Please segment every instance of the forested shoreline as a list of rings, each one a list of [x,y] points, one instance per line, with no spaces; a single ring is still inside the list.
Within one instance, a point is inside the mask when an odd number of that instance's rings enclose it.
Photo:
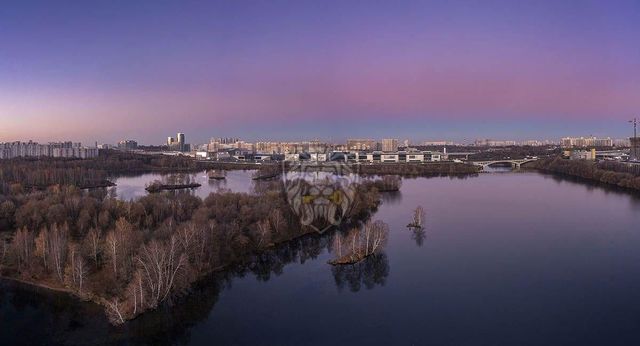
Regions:
[[[37,158],[20,158],[0,160],[0,192],[6,191],[10,185],[19,184],[22,189],[27,190],[37,189],[42,190],[54,185],[71,185],[82,188],[110,186],[107,181],[111,176],[151,172],[177,172],[181,171],[190,172],[202,169],[198,162],[189,157],[158,155],[146,155],[105,150],[100,152],[99,157],[94,159],[78,159],[45,157]]]
[[[114,176],[137,174],[152,172],[193,172],[206,169],[237,170],[257,170],[262,173],[255,179],[268,178],[278,175],[284,170],[288,170],[296,165],[291,163],[248,163],[199,161],[187,156],[150,155],[106,150],[100,152],[99,157],[94,159],[71,159],[46,157],[38,158],[17,158],[0,161],[0,191],[7,191],[11,185],[18,184],[24,191],[43,190],[55,185],[71,185],[81,188],[108,187],[114,185],[109,179]],[[472,165],[450,162],[434,162],[432,163],[387,163],[365,164],[349,164],[355,173],[369,175],[395,175],[408,176],[473,174],[478,173],[479,168]]]
[[[227,192],[213,193],[203,199],[184,193],[150,194],[134,201],[121,201],[110,196],[104,189],[82,190],[72,184],[56,184],[43,189],[25,189],[20,181],[7,182],[7,177],[28,167],[40,167],[43,171],[33,171],[31,176],[52,180],[86,179],[81,175],[91,171],[96,164],[89,164],[65,178],[50,178],[49,172],[65,169],[65,162],[46,167],[46,162],[25,164],[11,160],[9,169],[3,164],[2,188],[0,192],[0,275],[41,286],[71,292],[80,298],[90,300],[104,306],[110,320],[115,324],[120,324],[168,302],[185,293],[192,283],[209,273],[246,260],[251,256],[315,231],[302,225],[289,206],[281,180],[266,182],[255,195]],[[356,197],[344,223],[345,227],[354,227],[367,220],[381,201],[374,184],[358,184]]]
[[[640,191],[640,173],[637,165],[634,166],[619,162],[607,161],[597,162],[585,160],[570,160],[562,158],[557,157],[539,160],[530,164],[529,167],[545,172],[581,178],[605,184],[617,186],[618,187]]]

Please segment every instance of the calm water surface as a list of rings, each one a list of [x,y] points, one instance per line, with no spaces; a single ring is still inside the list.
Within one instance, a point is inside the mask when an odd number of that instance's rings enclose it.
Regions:
[[[192,294],[174,309],[150,313],[122,328],[110,327],[95,307],[55,294],[37,294],[8,283],[0,283],[0,336],[9,345],[21,340],[43,344],[62,343],[107,343],[248,344],[298,345],[302,344],[513,345],[640,345],[640,199],[634,195],[534,173],[492,173],[466,178],[429,178],[405,179],[400,193],[386,196],[374,219],[382,219],[390,225],[391,233],[384,255],[369,260],[355,268],[335,269],[325,263],[334,256],[328,252],[329,235],[305,238],[255,260],[253,265],[223,277],[214,277],[194,287]],[[405,228],[416,205],[422,205],[427,213],[425,235],[415,234]]]
[[[206,171],[194,173],[186,173],[182,175],[188,176],[189,181],[201,184],[199,188],[186,190],[203,199],[213,192],[217,192],[223,189],[227,189],[236,192],[252,193],[255,183],[251,178],[255,170],[226,171],[226,179],[222,180],[209,179]],[[169,174],[151,173],[141,175],[116,177],[111,180],[117,185],[111,188],[117,197],[124,200],[129,200],[138,198],[149,194],[145,189],[149,184],[156,180],[162,181],[168,177]]]

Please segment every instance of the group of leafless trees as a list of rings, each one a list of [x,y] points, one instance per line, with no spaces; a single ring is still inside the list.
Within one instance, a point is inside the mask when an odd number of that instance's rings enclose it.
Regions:
[[[351,264],[356,263],[369,256],[382,250],[388,239],[389,228],[387,224],[379,220],[377,221],[368,221],[364,226],[351,228],[345,235],[338,231],[334,237],[333,250],[337,258],[329,262],[338,266],[340,264]]]
[[[414,228],[423,228],[423,224],[426,216],[426,214],[423,207],[422,206],[418,206],[414,211],[412,216],[412,220],[407,226],[407,227]]]
[[[72,185],[55,185],[43,190],[8,189],[0,194],[0,274],[73,291],[78,295],[105,305],[110,321],[121,323],[180,295],[196,280],[205,274],[239,262],[311,231],[300,226],[298,217],[289,208],[280,181],[273,181],[262,187],[259,194],[249,194],[222,192],[212,194],[203,200],[190,194],[151,194],[134,201],[117,200],[101,190],[84,191]],[[345,251],[350,240],[350,248],[371,253],[379,249],[386,238],[386,228],[380,222],[368,224],[357,236],[345,237]],[[377,190],[358,185],[358,193],[346,222],[356,223],[369,217],[380,201]]]

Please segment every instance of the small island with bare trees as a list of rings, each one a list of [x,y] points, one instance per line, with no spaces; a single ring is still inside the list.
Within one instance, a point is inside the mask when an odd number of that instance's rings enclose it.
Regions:
[[[354,264],[359,262],[370,256],[375,254],[382,250],[388,238],[389,228],[387,224],[379,220],[374,222],[369,221],[361,228],[352,228],[345,234],[337,233],[334,239],[334,248],[338,257],[327,262],[332,265],[337,265]]]

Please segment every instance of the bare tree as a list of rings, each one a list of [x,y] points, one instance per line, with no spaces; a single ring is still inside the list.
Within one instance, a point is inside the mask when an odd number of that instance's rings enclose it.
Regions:
[[[142,312],[144,309],[144,292],[142,284],[142,274],[140,270],[134,271],[133,277],[127,288],[127,291],[131,298],[129,299],[133,301],[133,313],[132,311],[133,316],[137,315],[139,309]]]
[[[17,259],[19,268],[26,265],[30,262],[33,251],[34,244],[34,240],[33,233],[24,227],[19,229],[14,236],[13,243],[13,249]]]
[[[50,233],[47,227],[43,227],[38,235],[35,240],[36,256],[40,257],[43,261],[43,265],[46,271],[50,270],[49,269],[49,263],[48,259],[50,250]]]
[[[138,239],[142,236],[139,234],[134,234],[133,226],[123,218],[119,218],[115,224],[115,228],[108,233],[106,239],[106,253],[112,263],[114,275],[117,277],[126,277],[130,272],[132,265],[132,257],[138,243]]]
[[[64,280],[64,270],[66,258],[67,250],[67,245],[68,227],[66,224],[60,227],[54,224],[51,231],[50,238],[50,249],[52,261],[57,275],[60,281],[63,282]]]
[[[88,268],[85,261],[84,257],[78,254],[77,259],[76,257],[74,268],[75,276],[77,279],[78,287],[78,291],[81,295],[83,292],[83,286],[85,282],[88,272]]]
[[[97,269],[98,266],[98,256],[100,252],[100,246],[101,236],[99,231],[95,228],[91,228],[85,238],[89,248],[89,251]]]
[[[407,226],[411,227],[422,228],[426,213],[425,212],[422,206],[419,206],[414,210],[412,223],[411,223]]]
[[[149,305],[154,307],[164,300],[171,294],[175,284],[177,276],[184,270],[187,263],[186,255],[179,250],[178,241],[174,235],[168,242],[162,243],[156,240],[152,240],[149,244],[142,245],[139,256],[136,258],[144,277],[144,281],[149,292]]]
[[[269,244],[271,240],[271,228],[270,223],[267,219],[262,221],[258,222],[256,226],[256,231],[258,240],[257,247],[260,248]]]
[[[191,253],[192,248],[195,244],[197,237],[197,233],[195,225],[193,223],[189,223],[182,227],[178,228],[177,233],[176,231],[177,238],[185,253]]]
[[[85,260],[81,253],[77,244],[71,243],[68,247],[68,258],[69,258],[67,270],[66,269],[67,284],[76,289],[80,295],[82,293],[82,289],[88,273],[88,268]]]
[[[113,300],[111,301],[105,300],[104,303],[107,308],[107,314],[109,319],[115,324],[123,324],[125,321],[122,313],[120,310],[119,303],[117,298],[113,298]]]
[[[387,240],[389,229],[387,224],[382,221],[376,221],[374,222],[367,222],[364,226],[362,230],[355,228],[351,229],[347,235],[347,251],[343,253],[342,248],[343,239],[339,233],[335,235],[334,243],[334,247],[337,251],[337,259],[329,262],[333,264],[341,264],[354,263],[363,259],[368,256],[378,252],[382,249]]]
[[[367,239],[370,239],[370,245],[368,241],[367,242],[365,250],[366,255],[374,253],[380,250],[387,240],[389,229],[388,225],[382,221],[379,220],[372,223],[370,222],[367,223],[364,228],[367,235]]]
[[[113,269],[114,276],[117,276],[117,273],[118,249],[120,245],[120,241],[114,229],[107,234],[106,243],[107,253],[111,260]]]
[[[285,229],[286,225],[286,221],[283,215],[282,214],[281,210],[277,209],[273,209],[270,213],[269,215],[269,219],[273,233],[277,236]]]

